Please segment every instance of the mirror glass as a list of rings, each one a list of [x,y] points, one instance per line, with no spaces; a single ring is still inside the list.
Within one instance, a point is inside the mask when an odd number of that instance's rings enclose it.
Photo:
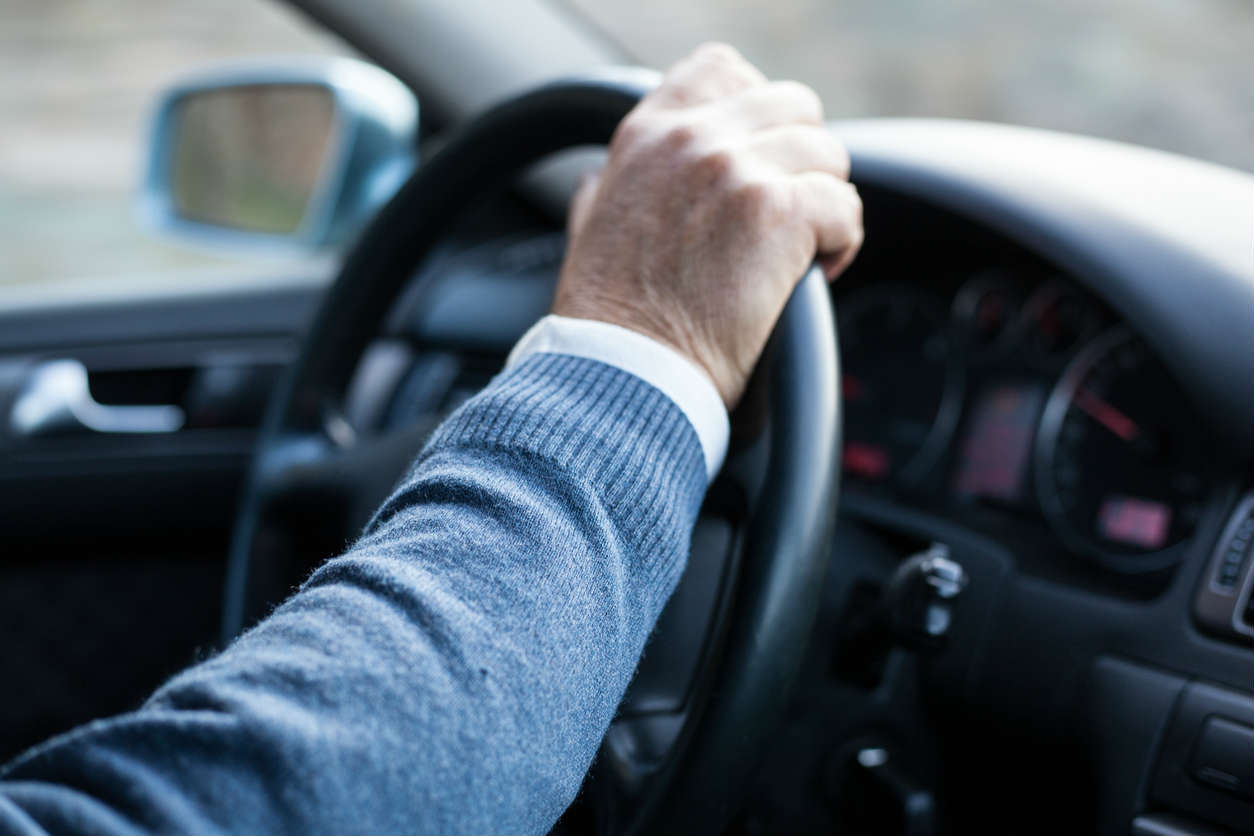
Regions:
[[[215,89],[188,94],[178,102],[174,116],[171,185],[174,210],[184,218],[208,224],[276,235],[292,234],[300,228],[333,153],[336,113],[332,91],[317,84],[256,84]]]

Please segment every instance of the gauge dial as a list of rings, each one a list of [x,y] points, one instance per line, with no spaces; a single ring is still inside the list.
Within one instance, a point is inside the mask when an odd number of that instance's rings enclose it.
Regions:
[[[885,284],[867,288],[837,301],[842,370],[842,390],[844,406],[844,469],[847,474],[876,483],[899,478],[910,480],[920,476],[940,452],[958,414],[960,380],[951,361],[953,355],[943,305],[926,294],[906,286]]]
[[[1101,327],[1100,314],[1085,297],[1061,283],[1051,282],[1038,289],[1024,304],[1021,340],[1025,346],[1042,357],[1058,357],[1067,355],[1096,334]]]
[[[1052,394],[1045,411],[1038,440],[1037,483],[1042,506],[1064,541],[1110,567],[1128,571],[1148,571],[1169,565],[1176,557],[1171,548],[1192,534],[1205,500],[1204,455],[1198,422],[1181,391],[1143,342],[1121,326],[1091,342],[1071,363]]]
[[[1017,290],[1006,281],[994,275],[975,278],[964,284],[955,297],[953,311],[955,320],[971,344],[980,348],[989,347],[1001,340],[1018,316],[1022,303],[1022,298]]]

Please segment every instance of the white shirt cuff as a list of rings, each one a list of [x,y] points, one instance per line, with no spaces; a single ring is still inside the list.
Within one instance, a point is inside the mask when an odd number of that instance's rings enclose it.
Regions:
[[[507,369],[536,353],[552,353],[570,355],[600,361],[639,377],[665,394],[679,407],[693,427],[703,450],[708,479],[712,480],[722,464],[728,447],[730,428],[727,410],[712,380],[704,370],[675,350],[647,336],[623,327],[599,321],[567,317],[550,314],[538,321],[515,345],[506,363]]]

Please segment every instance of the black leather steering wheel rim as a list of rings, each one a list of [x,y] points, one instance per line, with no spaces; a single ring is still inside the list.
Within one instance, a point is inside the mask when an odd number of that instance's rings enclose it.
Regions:
[[[764,487],[749,517],[727,624],[704,704],[690,715],[681,746],[643,792],[634,790],[636,813],[617,817],[615,827],[624,831],[707,832],[722,829],[738,805],[739,794],[798,673],[817,612],[836,507],[839,466],[839,363],[830,298],[820,272],[812,269],[798,286],[780,318],[769,351],[769,453]],[[223,635],[227,641],[264,614],[273,601],[257,600],[253,546],[259,520],[266,451],[287,437],[324,437],[328,419],[334,420],[359,359],[419,265],[446,234],[453,221],[471,202],[551,153],[577,146],[607,144],[620,120],[657,81],[655,73],[627,69],[555,82],[508,100],[472,122],[420,168],[366,228],[347,257],[269,406],[232,541],[224,602]]]

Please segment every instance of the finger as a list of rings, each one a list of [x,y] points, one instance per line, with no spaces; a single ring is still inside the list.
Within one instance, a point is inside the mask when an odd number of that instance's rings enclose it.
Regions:
[[[833,175],[843,180],[848,178],[850,166],[849,156],[843,145],[825,127],[790,124],[767,129],[753,134],[747,144],[747,148],[757,160],[773,165],[787,173],[793,174],[814,171]]]
[[[572,238],[578,234],[586,224],[599,187],[600,178],[598,173],[588,173],[583,176],[580,185],[572,199],[568,213],[568,235]]]
[[[747,89],[714,105],[722,117],[748,131],[756,131],[789,124],[807,124],[819,126],[823,124],[823,110],[821,101],[816,93],[810,87],[794,81],[777,81]]]
[[[863,241],[862,203],[855,187],[849,183],[827,174],[809,172],[792,177],[795,210],[810,226],[815,235],[816,251],[822,262],[829,279],[834,279],[851,263]]]
[[[856,256],[860,249],[860,247],[852,248],[839,255],[823,255],[818,258],[820,266],[827,280],[832,283],[842,274]]]
[[[731,47],[725,44],[711,43],[700,46],[691,55],[677,63],[668,71],[662,84],[650,98],[662,106],[681,107],[700,105],[742,92],[750,88],[766,84],[765,76]]]

